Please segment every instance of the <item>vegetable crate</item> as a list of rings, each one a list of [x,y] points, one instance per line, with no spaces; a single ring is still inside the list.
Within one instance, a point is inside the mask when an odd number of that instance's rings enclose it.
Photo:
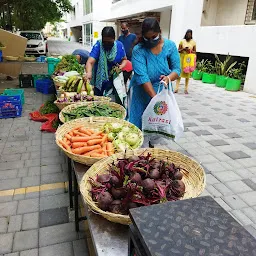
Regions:
[[[25,103],[24,90],[25,89],[5,89],[2,95],[9,96],[15,96],[19,95],[21,97],[21,101],[22,105]]]
[[[33,80],[32,75],[27,75],[29,74],[23,75],[25,74],[20,74],[19,77],[19,84],[20,88],[29,88],[34,87],[33,82]]]
[[[55,88],[53,84],[53,81],[51,79],[45,78],[43,79],[41,79],[37,80],[36,85],[36,91],[39,92],[43,93],[44,94],[54,94],[55,92]]]
[[[2,50],[0,50],[0,62],[3,62],[3,57]]]
[[[46,78],[50,79],[52,77],[50,75],[46,74],[38,74],[36,75],[32,75],[33,79],[34,88],[35,86],[36,88],[36,84],[37,80]]]
[[[55,67],[61,60],[59,58],[55,58],[49,57],[48,59],[47,57],[48,69],[48,74],[51,75],[54,73]]]
[[[1,95],[0,98],[0,119],[7,118],[11,118],[20,117],[22,114],[22,104],[21,97],[20,95],[12,96]]]

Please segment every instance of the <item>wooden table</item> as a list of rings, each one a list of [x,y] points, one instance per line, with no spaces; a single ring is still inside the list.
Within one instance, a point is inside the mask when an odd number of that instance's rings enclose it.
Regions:
[[[128,256],[128,226],[123,225],[110,222],[102,217],[91,212],[88,208],[82,197],[82,199],[86,214],[86,216],[79,216],[78,206],[78,202],[79,188],[82,178],[85,173],[89,168],[88,166],[80,164],[69,159],[68,160],[69,191],[70,195],[70,207],[75,209],[75,220],[76,230],[79,231],[79,221],[87,219],[96,255],[101,256]],[[74,185],[74,190],[73,192],[72,185],[72,181]]]

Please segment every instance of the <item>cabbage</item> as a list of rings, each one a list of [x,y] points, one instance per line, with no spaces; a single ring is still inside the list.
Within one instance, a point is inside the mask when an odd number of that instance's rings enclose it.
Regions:
[[[115,138],[115,134],[113,133],[109,133],[108,136],[108,140],[112,142]]]
[[[130,146],[134,146],[140,139],[138,134],[134,133],[130,133],[126,136],[125,140]]]
[[[123,127],[122,124],[116,123],[111,124],[113,123],[106,123],[104,126],[104,131],[107,133],[113,132],[116,133],[120,131],[121,131],[122,127]]]
[[[113,144],[115,148],[118,152],[124,152],[131,147],[129,145],[127,142],[117,139],[118,140],[114,140]]]
[[[129,127],[126,126],[122,128],[122,132],[127,133],[129,133],[131,131]]]
[[[124,132],[122,132],[118,133],[118,136],[117,136],[119,140],[125,141],[125,136]]]

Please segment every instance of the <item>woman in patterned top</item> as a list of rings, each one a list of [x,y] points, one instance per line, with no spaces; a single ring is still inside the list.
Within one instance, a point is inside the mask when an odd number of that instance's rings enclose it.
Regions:
[[[115,32],[113,27],[104,27],[102,31],[102,40],[98,40],[96,44],[94,45],[89,58],[86,64],[86,77],[94,87],[94,91],[95,95],[100,96],[108,94],[112,91],[116,97],[116,92],[113,85],[113,78],[110,74],[111,69],[115,66],[118,66],[121,71],[126,65],[127,60],[123,44],[119,41],[115,41]]]
[[[180,62],[178,50],[174,42],[170,40],[162,38],[159,22],[154,18],[146,18],[142,24],[142,38],[140,43],[134,47],[133,51],[132,60],[134,75],[130,83],[131,93],[131,100],[129,117],[129,121],[141,129],[142,127],[142,115],[150,101],[156,94],[158,90],[159,82],[162,80],[168,84],[169,80],[174,81],[180,76]]]

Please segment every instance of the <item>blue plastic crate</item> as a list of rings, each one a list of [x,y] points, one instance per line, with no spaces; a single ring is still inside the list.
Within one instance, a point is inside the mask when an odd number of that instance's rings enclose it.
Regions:
[[[22,106],[25,102],[24,91],[24,89],[5,89],[2,95],[11,96],[13,96],[20,95],[21,97]]]
[[[0,96],[0,119],[6,118],[10,118],[19,117],[22,115],[22,109],[21,96],[19,95],[15,95],[17,96]]]
[[[55,92],[55,88],[52,80],[47,78],[43,78],[45,79],[38,79],[36,82],[36,91],[39,92],[43,93],[44,94],[54,94]]]
[[[0,50],[0,62],[3,62],[3,57],[2,50]]]

